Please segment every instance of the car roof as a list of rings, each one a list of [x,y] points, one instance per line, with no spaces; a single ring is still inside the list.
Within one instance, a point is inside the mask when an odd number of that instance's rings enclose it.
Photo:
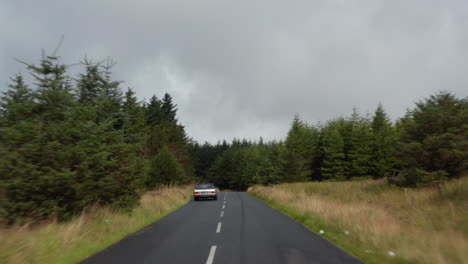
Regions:
[[[197,185],[197,186],[206,185],[210,185],[214,186],[214,183],[200,183],[198,184]]]

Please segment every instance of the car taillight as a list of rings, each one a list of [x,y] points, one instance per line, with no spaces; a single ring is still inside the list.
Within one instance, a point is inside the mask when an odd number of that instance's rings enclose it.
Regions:
[[[200,194],[200,192],[199,191],[195,191],[194,194]]]
[[[212,194],[217,192],[215,191],[209,191],[209,193],[213,193]]]

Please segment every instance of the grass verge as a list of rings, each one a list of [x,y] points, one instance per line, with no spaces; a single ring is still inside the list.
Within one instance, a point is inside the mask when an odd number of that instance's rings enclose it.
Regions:
[[[465,178],[447,183],[442,188],[404,189],[389,185],[381,181],[321,182],[297,183],[282,184],[271,186],[254,186],[249,189],[249,193],[290,216],[318,233],[323,230],[321,235],[367,263],[468,263],[468,178]]]
[[[108,208],[97,208],[68,222],[62,223],[51,222],[32,227],[28,225],[4,228],[0,228],[0,263],[12,264],[23,263],[76,263],[120,240],[126,236],[150,224],[175,210],[188,202],[191,196],[191,189],[189,185],[182,187],[168,187],[149,192],[142,196],[140,205],[127,214],[117,212]]]

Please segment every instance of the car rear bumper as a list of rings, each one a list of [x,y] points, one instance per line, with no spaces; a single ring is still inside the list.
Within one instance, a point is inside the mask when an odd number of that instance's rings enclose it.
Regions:
[[[194,197],[199,198],[213,198],[217,196],[217,194],[194,194]]]

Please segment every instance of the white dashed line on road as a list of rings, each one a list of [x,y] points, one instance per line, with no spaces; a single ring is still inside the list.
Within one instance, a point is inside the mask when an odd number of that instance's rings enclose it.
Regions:
[[[220,215],[220,217],[223,217],[224,215],[224,211],[222,211]]]
[[[225,205],[224,204],[222,208],[225,209]]]
[[[221,231],[221,227],[222,223],[220,222],[219,221],[216,231],[216,233],[220,233]]]
[[[213,263],[214,257],[216,250],[216,245],[213,245],[210,250],[208,258],[206,262],[206,264],[211,264]]]

